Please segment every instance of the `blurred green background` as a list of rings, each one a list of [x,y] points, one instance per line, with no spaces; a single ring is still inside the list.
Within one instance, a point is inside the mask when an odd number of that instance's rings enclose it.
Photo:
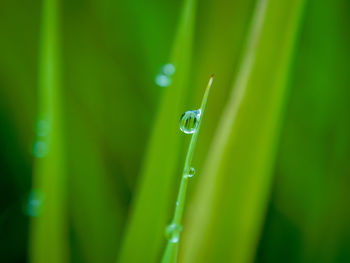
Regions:
[[[254,0],[148,1],[74,0],[12,1],[4,0],[0,9],[0,187],[0,262],[8,263],[23,262],[43,263],[60,262],[94,263],[123,262],[159,262],[165,245],[164,228],[171,219],[189,137],[178,130],[178,118],[184,111],[198,108],[211,72],[215,76],[193,162],[197,174],[189,184],[179,262],[264,262],[341,263],[350,262],[350,91],[350,0],[300,0]],[[246,86],[243,101],[229,99],[235,90]],[[232,125],[229,116],[236,105],[242,105]],[[249,54],[253,54],[252,70],[246,72],[245,61],[249,61]],[[176,68],[174,74],[166,74],[164,66],[170,63]]]

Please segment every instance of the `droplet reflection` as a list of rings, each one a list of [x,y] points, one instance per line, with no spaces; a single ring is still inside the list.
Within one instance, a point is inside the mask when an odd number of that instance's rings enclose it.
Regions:
[[[167,64],[165,64],[162,69],[163,73],[168,76],[170,76],[174,74],[175,72],[175,66],[173,64],[169,63]]]
[[[39,120],[38,120],[35,127],[35,132],[37,136],[42,136],[40,137],[47,136],[49,134],[50,126],[49,122],[47,120],[43,119]]]
[[[182,230],[182,226],[174,223],[172,223],[168,225],[165,230],[165,234],[168,240],[172,243],[178,243],[180,237],[180,233]]]
[[[181,115],[179,124],[180,128],[180,130],[186,134],[192,134],[195,132],[199,122],[200,118],[201,111],[199,110],[195,110],[193,111],[187,111]]]
[[[159,72],[156,76],[155,78],[155,82],[158,86],[162,87],[166,87],[172,84],[172,80],[171,76],[175,73],[176,68],[175,67],[172,63],[166,63],[168,64],[164,64],[160,69]]]
[[[167,76],[163,74],[158,74],[155,79],[155,83],[159,86],[162,87],[166,87],[170,85],[171,83],[171,79]]]
[[[191,178],[192,177],[193,177],[195,173],[195,169],[192,167],[191,166],[188,172],[187,177]]]
[[[32,155],[37,158],[43,158],[48,154],[49,150],[49,143],[50,127],[50,123],[47,118],[40,118],[35,124],[35,139],[32,145],[31,150]]]
[[[32,147],[32,152],[33,156],[37,158],[41,158],[45,157],[48,153],[48,143],[44,140],[37,139],[33,144]]]
[[[40,190],[36,189],[33,189],[29,194],[28,201],[26,207],[26,211],[27,215],[32,217],[36,217],[40,215],[42,211],[44,196],[43,198],[43,194]]]

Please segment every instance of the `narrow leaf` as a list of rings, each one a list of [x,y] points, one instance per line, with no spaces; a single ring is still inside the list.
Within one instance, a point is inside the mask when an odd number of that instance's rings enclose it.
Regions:
[[[69,262],[69,255],[67,233],[66,193],[64,153],[64,143],[63,136],[60,76],[59,47],[59,0],[43,0],[42,21],[40,48],[39,83],[39,98],[38,121],[36,124],[36,138],[32,148],[35,159],[33,175],[33,191],[29,205],[36,206],[35,210],[31,210],[31,216],[33,216],[31,223],[30,252],[30,261],[33,263],[44,263],[49,262],[54,263]]]
[[[182,262],[229,262],[241,263],[252,262],[262,222],[271,180],[271,170],[273,163],[276,144],[286,88],[286,79],[304,0],[285,1],[273,0],[259,0],[257,6],[243,62],[236,80],[231,98],[222,117],[217,133],[212,145],[192,210],[191,210],[184,228],[186,230],[182,258]]]
[[[165,88],[162,100],[161,100],[143,165],[141,177],[136,196],[133,201],[132,209],[118,261],[119,262],[156,262],[160,256],[164,239],[164,228],[168,220],[168,211],[170,211],[173,189],[173,183],[177,177],[180,147],[180,132],[178,128],[178,119],[182,109],[184,94],[187,87],[189,73],[192,43],[192,31],[193,31],[196,0],[185,0],[171,57],[169,62],[175,67],[175,72],[171,80],[171,86],[159,88]]]

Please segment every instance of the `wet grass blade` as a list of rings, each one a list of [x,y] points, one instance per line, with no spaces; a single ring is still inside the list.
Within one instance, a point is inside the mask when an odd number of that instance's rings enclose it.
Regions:
[[[41,203],[41,214],[33,214],[34,217],[31,222],[30,251],[30,261],[34,263],[41,263],[50,262],[54,263],[69,262],[67,233],[66,218],[65,191],[66,187],[65,180],[64,146],[62,120],[61,94],[60,77],[59,46],[59,0],[46,0],[43,2],[42,17],[42,22],[40,46],[39,85],[39,97],[38,122],[36,128],[36,140],[33,146],[33,153],[36,158],[34,163],[33,180],[33,187],[37,193],[35,194],[38,199],[30,201]]]
[[[164,230],[165,226],[168,222],[168,213],[171,208],[171,203],[173,191],[173,184],[175,181],[178,170],[179,155],[181,147],[178,125],[178,118],[181,113],[184,102],[184,96],[188,81],[190,64],[194,18],[196,5],[196,0],[185,0],[184,3],[171,57],[169,62],[173,64],[176,70],[172,78],[172,84],[165,88],[158,110],[156,118],[144,161],[136,196],[133,201],[128,224],[119,257],[118,262],[156,262],[161,255],[162,245],[164,241]]]
[[[231,262],[241,263],[252,262],[262,222],[271,180],[271,170],[274,160],[282,109],[283,109],[287,77],[304,2],[303,0],[296,0],[287,2],[275,0],[260,0],[257,5],[247,46],[241,67],[234,85],[232,96],[223,115],[204,169],[204,175],[202,179],[193,205],[193,209],[189,212],[185,227],[183,247],[182,262]]]
[[[185,161],[185,164],[179,188],[178,196],[176,202],[175,210],[173,218],[171,222],[167,227],[166,231],[168,231],[168,241],[162,259],[162,263],[176,262],[180,236],[180,233],[182,229],[182,220],[185,203],[187,187],[188,182],[189,178],[193,176],[191,169],[195,169],[191,167],[192,163],[193,156],[197,141],[201,124],[204,114],[205,108],[212,83],[213,79],[213,76],[211,76],[203,98],[201,106],[199,110],[200,111],[200,115],[197,126],[191,138],[188,150]]]

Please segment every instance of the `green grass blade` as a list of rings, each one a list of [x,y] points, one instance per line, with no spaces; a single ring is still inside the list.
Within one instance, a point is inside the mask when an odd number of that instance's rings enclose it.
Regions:
[[[38,131],[37,132],[33,150],[36,157],[34,167],[33,187],[40,193],[42,204],[42,213],[33,218],[31,222],[30,253],[30,261],[34,263],[41,263],[50,262],[54,263],[69,262],[66,217],[65,192],[66,187],[65,182],[64,146],[62,120],[59,51],[59,0],[46,0],[43,2],[42,17],[42,22],[40,50],[39,87],[39,106],[38,121],[44,126],[44,130]],[[39,140],[48,150],[37,155],[35,145]]]
[[[216,107],[211,107],[206,113],[206,120],[200,136],[194,161],[195,168],[201,175],[201,171],[220,118],[218,118],[221,114],[228,100],[231,89],[231,84],[236,72],[239,67],[242,46],[245,44],[245,35],[249,28],[251,17],[254,10],[255,0],[215,1],[202,1],[198,16],[196,20],[197,27],[196,34],[196,42],[194,50],[193,83],[193,88],[191,97],[199,100],[203,95],[203,80],[214,71],[216,73],[215,84],[218,88],[210,97],[211,103]],[[196,182],[192,185],[195,186]]]
[[[303,0],[286,1],[270,0],[262,0],[258,2],[243,62],[234,86],[234,91],[223,115],[204,170],[204,178],[200,182],[199,188],[193,208],[188,217],[185,226],[184,241],[182,257],[182,262],[232,262],[239,263],[252,262],[268,196],[276,143],[278,136],[279,124],[285,96],[287,75],[303,5]]]
[[[118,262],[155,262],[159,259],[164,239],[164,228],[168,220],[168,211],[170,211],[173,189],[173,183],[176,178],[181,141],[178,126],[178,119],[182,110],[183,100],[188,81],[191,53],[196,0],[185,0],[177,33],[174,44],[170,62],[175,66],[176,70],[172,80],[172,84],[165,88],[163,96],[161,100],[143,165],[140,181],[136,195],[134,199],[128,224],[119,257]]]
[[[89,124],[79,115],[77,110],[72,110],[70,116],[69,129],[70,133],[67,139],[70,146],[69,156],[72,156],[69,166],[69,187],[70,192],[69,199],[72,227],[76,243],[81,254],[82,261],[88,263],[111,262],[115,261],[115,246],[119,245],[123,219],[124,210],[118,197],[113,190],[115,182],[112,177],[111,173],[106,166],[103,157],[99,137],[89,129]],[[82,133],[76,126],[90,132]]]
[[[96,15],[95,10],[85,5],[82,10],[69,15],[69,10],[65,9],[64,31],[65,35],[64,42],[64,86],[66,95],[65,99],[66,123],[67,156],[69,203],[69,208],[71,224],[72,250],[72,261],[80,260],[85,263],[114,262],[116,255],[116,249],[120,247],[121,234],[126,215],[125,192],[129,190],[124,178],[133,179],[134,167],[128,169],[135,161],[130,158],[134,145],[140,143],[140,137],[132,141],[126,141],[125,137],[129,136],[133,137],[132,128],[139,132],[141,127],[132,124],[136,122],[130,118],[125,118],[125,112],[136,116],[141,103],[137,104],[130,94],[129,98],[124,90],[129,90],[132,85],[121,71],[121,66],[117,64],[114,56],[105,56],[103,52],[111,53],[109,49],[101,49],[101,45],[112,42],[114,34],[104,34],[100,38],[100,46],[93,42],[100,33],[100,27],[94,27],[98,24],[106,25]],[[111,21],[113,17],[108,17],[106,13],[104,19]],[[129,39],[124,35],[118,35],[118,38]],[[116,50],[124,50],[122,46],[117,46]],[[110,13],[116,10],[110,7]]]
[[[349,208],[342,205],[348,194],[348,179],[349,169],[345,168],[349,162],[350,135],[349,102],[350,92],[348,85],[350,78],[350,39],[347,33],[350,22],[350,17],[346,15],[350,10],[350,5],[343,5],[347,1],[342,0],[330,3],[326,1],[309,1],[305,11],[305,19],[295,64],[295,74],[292,81],[293,89],[291,93],[280,145],[279,147],[273,198],[260,249],[264,255],[264,261],[269,262],[272,257],[276,258],[276,251],[282,251],[280,257],[292,250],[294,262],[350,262],[347,246],[341,245],[346,239],[346,226],[348,222]],[[287,238],[285,233],[292,226],[297,229],[298,237]],[[273,238],[270,225],[280,225]],[[272,245],[271,240],[280,240],[284,238],[285,242]],[[298,247],[298,240],[303,240],[303,245]],[[284,250],[286,242],[289,251]]]
[[[211,76],[203,98],[202,103],[200,109],[200,114],[198,126],[195,131],[191,138],[191,139],[186,157],[185,162],[183,173],[181,179],[178,195],[176,202],[175,210],[173,218],[169,226],[167,227],[171,227],[165,251],[162,259],[162,263],[167,263],[176,262],[179,241],[182,224],[182,220],[185,203],[187,187],[192,161],[193,156],[197,141],[201,124],[204,114],[205,108],[212,83],[213,79],[213,76]]]

